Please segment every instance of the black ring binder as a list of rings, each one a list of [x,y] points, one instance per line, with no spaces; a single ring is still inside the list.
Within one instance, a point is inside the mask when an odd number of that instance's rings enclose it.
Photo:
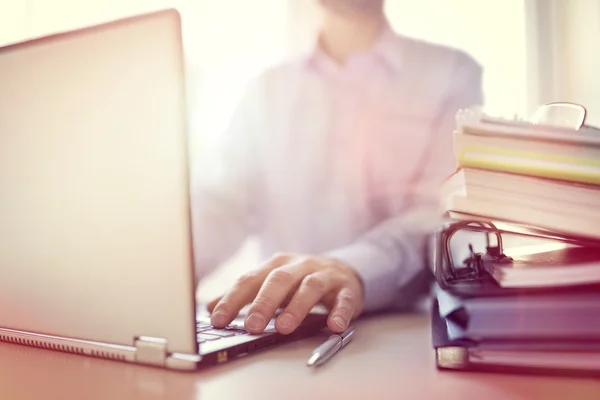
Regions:
[[[503,229],[498,228],[493,222],[476,217],[471,218],[465,217],[465,219],[450,222],[443,225],[434,233],[433,255],[431,261],[434,276],[440,288],[458,297],[477,297],[500,296],[557,292],[574,289],[572,287],[562,288],[558,287],[544,288],[503,288],[483,269],[483,262],[509,262],[513,260],[504,254],[502,235],[507,234],[534,237],[582,246],[600,247],[600,241],[590,239],[559,235],[534,228],[515,224],[511,228]],[[474,253],[470,247],[471,256],[464,261],[461,269],[454,265],[450,243],[452,237],[459,231],[467,231],[478,232],[486,234],[486,253]],[[582,287],[598,290],[600,285],[596,284],[589,284]],[[491,241],[491,236],[495,236],[495,244]]]

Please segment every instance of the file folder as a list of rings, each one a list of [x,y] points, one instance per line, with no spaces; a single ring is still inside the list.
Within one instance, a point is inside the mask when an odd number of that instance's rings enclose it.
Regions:
[[[567,376],[587,376],[600,377],[600,341],[543,341],[539,340],[531,341],[494,341],[450,340],[448,336],[448,322],[440,316],[437,301],[434,301],[432,311],[432,340],[435,351],[437,369],[443,370],[504,373]]]

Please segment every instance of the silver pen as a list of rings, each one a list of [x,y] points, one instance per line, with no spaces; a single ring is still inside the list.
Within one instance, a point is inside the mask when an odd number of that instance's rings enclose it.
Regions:
[[[348,344],[354,338],[354,327],[351,326],[343,332],[339,334],[330,335],[329,339],[315,349],[311,355],[307,362],[307,366],[319,366],[323,364],[333,357],[336,353]]]

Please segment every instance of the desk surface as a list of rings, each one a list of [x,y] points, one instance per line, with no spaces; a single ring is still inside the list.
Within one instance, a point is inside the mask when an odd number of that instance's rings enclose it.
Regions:
[[[410,316],[390,315],[360,321],[357,325],[356,339],[325,366],[317,370],[307,368],[304,364],[308,355],[324,337],[314,337],[280,347],[202,372],[180,373],[8,344],[0,344],[0,399],[173,399],[228,399],[245,400],[326,398],[331,399],[364,399],[371,398],[464,400],[469,399],[503,400],[514,399],[600,399],[600,380],[516,376],[445,372],[435,370],[430,342],[429,324],[427,316]]]

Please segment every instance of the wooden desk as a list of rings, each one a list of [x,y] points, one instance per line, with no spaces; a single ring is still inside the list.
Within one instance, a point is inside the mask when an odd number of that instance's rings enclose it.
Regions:
[[[112,399],[227,399],[244,400],[325,398],[330,399],[439,399],[450,400],[483,399],[487,400],[530,399],[600,399],[600,380],[554,378],[439,372],[435,369],[427,316],[410,316],[392,315],[363,320],[358,323],[356,340],[319,370],[308,369],[304,364],[310,352],[323,338],[315,337],[280,347],[203,372],[180,373],[0,343],[0,399],[12,400],[27,399]]]

